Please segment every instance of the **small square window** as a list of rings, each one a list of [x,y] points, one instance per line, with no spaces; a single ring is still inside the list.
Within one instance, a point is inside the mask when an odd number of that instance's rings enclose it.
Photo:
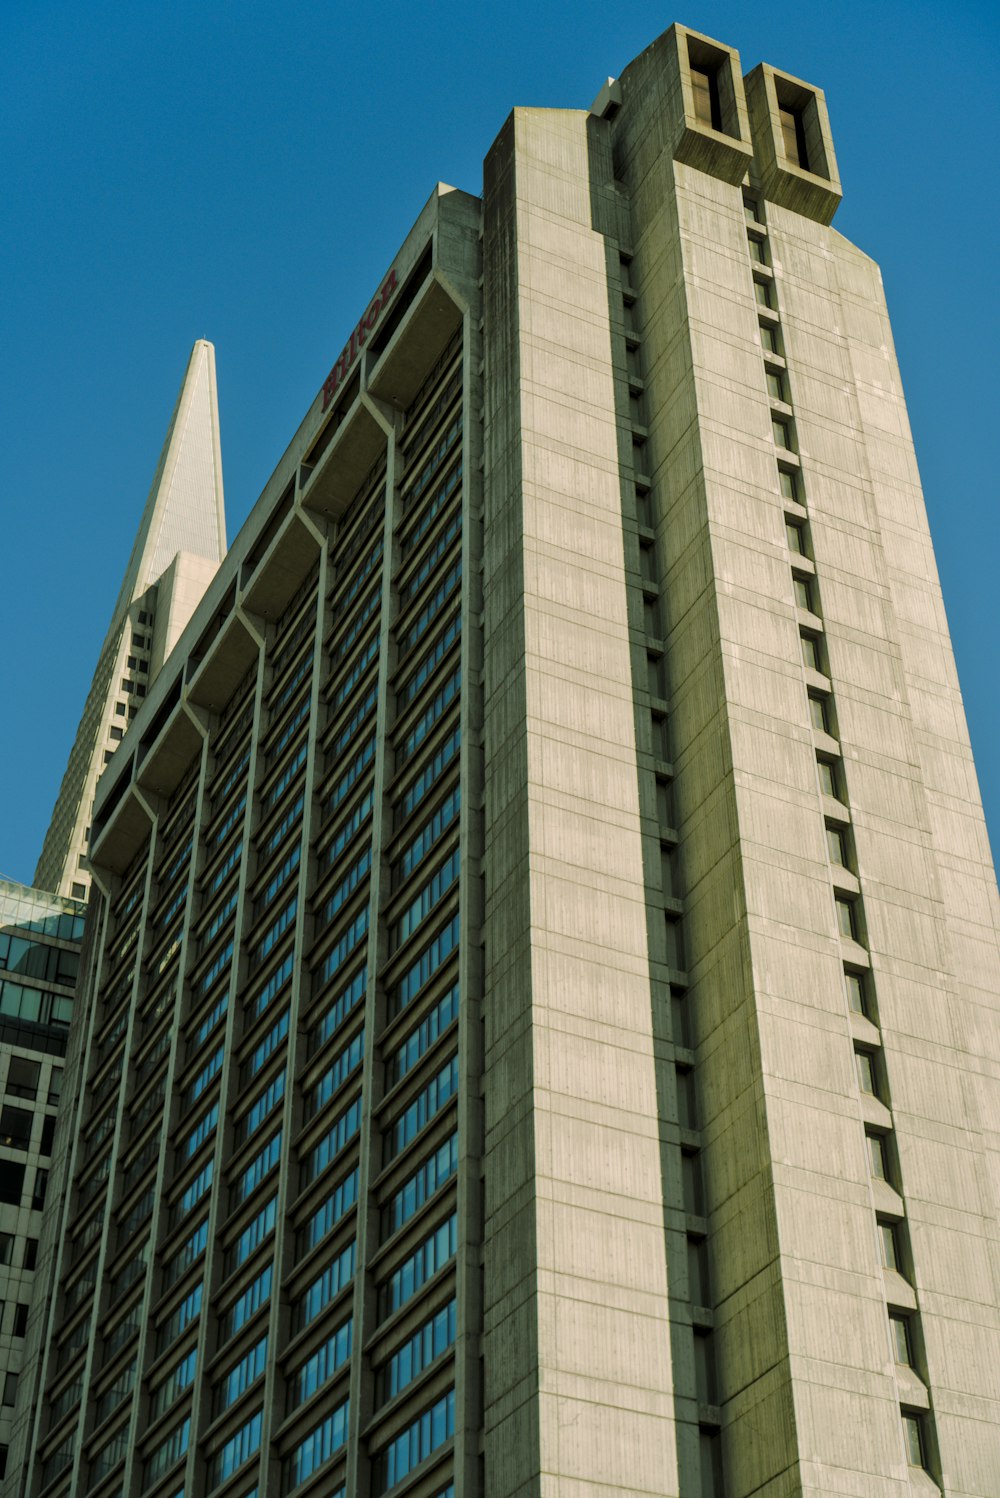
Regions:
[[[106,765],[112,760],[114,751],[110,750],[105,750],[103,756],[103,763]]]
[[[118,716],[125,716],[126,712],[126,706],[124,702],[117,702],[115,705],[115,714]]]
[[[906,1449],[908,1465],[923,1469],[925,1466],[921,1422],[920,1417],[912,1414],[903,1414],[903,1420],[904,1438]]]
[[[72,885],[72,894],[73,898],[80,899],[86,898],[86,886],[83,884],[74,882]]]
[[[850,1011],[863,1015],[867,1015],[867,1006],[864,980],[860,974],[847,971],[845,975]]]
[[[856,930],[857,926],[855,902],[838,896],[835,902],[837,911],[838,927],[841,936],[856,941]]]
[[[122,728],[115,726],[111,726],[109,733],[111,739],[115,741],[119,741],[123,739],[124,735],[124,731]]]
[[[878,1091],[874,1056],[871,1052],[859,1050],[856,1054],[857,1071],[860,1090],[865,1094],[874,1097],[878,1097]]]
[[[897,1363],[907,1366],[913,1366],[912,1345],[909,1327],[908,1317],[893,1315],[889,1318],[892,1344],[894,1355]]]
[[[815,730],[829,733],[829,718],[826,698],[812,695],[808,699],[809,703],[810,721]]]
[[[866,1137],[868,1142],[869,1161],[872,1176],[883,1181],[889,1181],[888,1154],[888,1147],[885,1138],[881,1135],[869,1133]]]
[[[886,1268],[898,1271],[900,1262],[899,1257],[899,1249],[896,1224],[890,1222],[880,1221],[878,1225],[878,1231],[882,1263]]]

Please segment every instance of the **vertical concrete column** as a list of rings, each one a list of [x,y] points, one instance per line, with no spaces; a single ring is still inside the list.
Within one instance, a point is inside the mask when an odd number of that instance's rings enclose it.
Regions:
[[[586,113],[519,109],[507,122],[486,163],[484,266],[486,285],[485,541],[486,947],[486,1170],[485,1247],[486,1491],[493,1495],[602,1492],[676,1494],[663,1213],[615,410],[604,243],[592,227]]]

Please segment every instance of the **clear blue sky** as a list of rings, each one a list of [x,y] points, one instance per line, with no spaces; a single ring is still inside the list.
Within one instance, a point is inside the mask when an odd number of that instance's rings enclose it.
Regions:
[[[845,196],[835,226],[881,262],[992,838],[1000,851],[1000,719],[996,659],[1000,495],[993,446],[997,422],[998,79],[1000,6],[978,0],[931,6],[920,0],[816,0],[766,6],[691,0],[684,9],[560,0],[354,4],[300,0],[51,3],[6,4],[0,24],[0,146],[6,166],[0,203],[2,532],[0,543],[1,873],[29,882],[192,341],[204,336],[216,343],[228,522],[234,536],[436,179],[479,193],[482,158],[513,104],[586,108],[600,87],[675,19],[738,47],[745,71],[763,59],[826,88]]]

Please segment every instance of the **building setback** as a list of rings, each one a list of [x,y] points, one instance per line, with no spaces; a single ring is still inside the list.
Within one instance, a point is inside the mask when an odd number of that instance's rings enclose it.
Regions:
[[[439,186],[374,291],[314,403],[137,716],[97,793],[91,849],[96,894],[39,1265],[46,1287],[28,1322],[33,1398],[18,1400],[6,1498],[365,1495],[659,1494],[680,1498],[995,1496],[1000,1484],[1000,1318],[997,1307],[997,893],[877,266],[829,227],[841,193],[822,92],[764,64],[744,78],[735,51],[676,25],[604,88],[590,111],[515,109],[486,157],[483,199]]]
[[[96,785],[162,664],[182,632],[225,552],[226,542],[214,347],[201,339],[193,347],[126,570],[99,658],[35,873],[36,887],[84,900],[91,888],[87,854]]]

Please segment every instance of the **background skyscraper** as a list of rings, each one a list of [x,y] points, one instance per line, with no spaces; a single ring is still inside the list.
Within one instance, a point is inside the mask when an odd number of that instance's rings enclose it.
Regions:
[[[76,1113],[57,1162],[60,1210],[48,1218],[42,1257],[53,1291],[31,1318],[40,1399],[17,1406],[18,1493],[389,1493],[659,1492],[677,1495],[924,1491],[987,1497],[1000,1466],[992,1372],[1000,1363],[991,1260],[999,1213],[991,1178],[996,1050],[996,897],[877,268],[829,227],[841,191],[822,93],[763,64],[745,78],[731,48],[674,26],[582,111],[515,109],[487,157],[483,201],[440,187],[372,292],[314,402],[124,744],[95,807],[93,859],[101,894],[70,1078]]]

